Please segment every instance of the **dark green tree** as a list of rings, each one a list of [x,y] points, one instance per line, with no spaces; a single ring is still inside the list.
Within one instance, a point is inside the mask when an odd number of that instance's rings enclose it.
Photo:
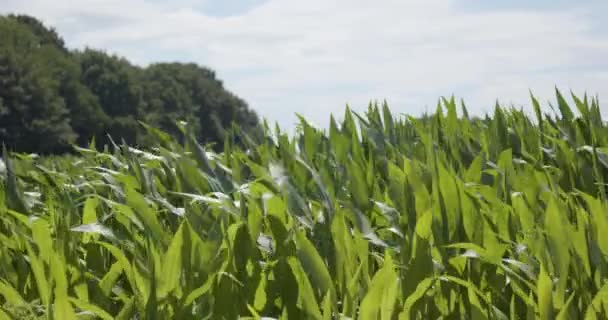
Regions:
[[[118,140],[122,139],[129,144],[136,144],[139,127],[137,120],[141,118],[142,98],[142,90],[136,75],[139,71],[126,60],[116,56],[112,56],[97,50],[87,49],[76,54],[76,58],[79,62],[81,70],[81,83],[91,91],[109,119],[106,125],[106,132]]]
[[[159,63],[149,66],[145,71],[145,88],[146,112],[149,116],[148,120],[166,130],[171,130],[172,124],[177,120],[183,120],[191,123],[198,138],[206,142],[223,142],[225,131],[235,122],[245,128],[255,127],[258,123],[258,117],[248,107],[246,103],[225,89],[222,82],[216,78],[215,73],[211,70],[192,63]]]
[[[122,140],[132,145],[136,144],[143,147],[154,145],[155,141],[146,135],[137,122],[143,121],[160,128],[179,138],[181,133],[175,123],[186,120],[200,141],[222,143],[227,129],[235,122],[247,131],[258,127],[258,118],[243,100],[226,90],[213,71],[192,63],[158,63],[145,68],[134,66],[126,59],[97,50],[70,51],[54,29],[47,27],[36,18],[24,15],[0,16],[0,121],[0,143],[4,143],[14,150],[50,153],[70,150],[73,143],[85,145],[94,137],[99,147],[109,143],[108,135],[118,142]]]
[[[144,108],[145,112],[144,121],[167,132],[181,139],[181,133],[176,124],[179,121],[187,121],[195,132],[200,132],[200,127],[196,116],[198,113],[198,106],[193,104],[191,90],[184,85],[187,81],[174,66],[167,64],[154,64],[144,70],[143,77],[145,106]]]
[[[38,152],[42,153],[65,150],[77,137],[70,125],[69,111],[64,100],[59,94],[61,83],[54,75],[53,68],[49,66],[48,60],[56,56],[57,48],[41,43],[34,33],[14,20],[4,17],[0,17],[0,33],[2,40],[0,44],[0,140],[10,148],[30,152]]]
[[[66,53],[69,51],[65,46],[65,42],[64,41],[53,28],[46,27],[41,21],[31,16],[25,15],[9,15],[8,17],[29,28],[30,31],[36,36],[37,40],[40,45],[49,45],[54,47]]]

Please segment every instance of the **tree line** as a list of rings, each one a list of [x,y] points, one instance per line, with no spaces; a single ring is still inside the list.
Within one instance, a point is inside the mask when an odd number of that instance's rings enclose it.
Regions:
[[[23,15],[0,15],[0,142],[12,150],[21,152],[60,153],[70,151],[73,144],[86,145],[94,138],[98,146],[109,144],[112,139],[132,145],[149,146],[152,140],[141,127],[139,120],[179,137],[180,133],[176,123],[186,121],[194,134],[201,141],[221,144],[227,129],[235,122],[245,130],[258,128],[258,117],[248,106],[245,101],[225,89],[222,82],[211,69],[192,63],[155,63],[145,67],[136,66],[125,59],[96,49],[70,50],[54,29],[46,26],[34,17]]]

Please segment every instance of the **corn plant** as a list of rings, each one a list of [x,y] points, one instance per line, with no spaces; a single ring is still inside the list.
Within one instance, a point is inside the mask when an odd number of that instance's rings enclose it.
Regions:
[[[263,133],[251,135],[234,127],[226,137],[223,153],[215,153],[191,138],[187,124],[179,124],[185,139],[181,144],[165,133],[142,124],[157,140],[157,147],[147,151],[116,144],[99,152],[95,146],[76,148],[78,156],[42,157],[4,152],[4,168],[0,176],[0,319],[463,319],[606,319],[608,315],[608,127],[601,118],[598,100],[572,95],[574,109],[558,91],[555,112],[543,112],[536,98],[531,97],[534,113],[498,106],[484,118],[470,117],[464,104],[452,98],[440,100],[435,113],[418,118],[394,116],[385,104],[372,104],[361,114],[347,109],[339,122],[332,116],[327,130],[316,128],[301,117],[296,135],[291,136],[265,123]]]

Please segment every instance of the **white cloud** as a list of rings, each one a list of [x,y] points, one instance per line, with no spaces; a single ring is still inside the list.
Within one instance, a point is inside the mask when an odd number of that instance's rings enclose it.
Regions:
[[[0,6],[1,11],[18,11],[33,14],[56,26],[70,46],[93,46],[116,52],[139,63],[146,63],[156,60],[195,60],[216,70],[229,89],[244,98],[264,116],[288,126],[294,122],[294,112],[301,113],[319,125],[326,126],[329,112],[342,113],[346,102],[361,110],[371,99],[386,99],[396,112],[421,113],[427,105],[432,109],[440,95],[454,94],[465,99],[471,112],[490,111],[495,100],[528,105],[528,88],[544,100],[552,98],[554,86],[606,96],[608,92],[604,85],[608,71],[603,59],[608,53],[607,33],[591,33],[590,8],[564,11],[521,11],[468,12],[455,8],[457,1],[427,0],[373,2],[360,0],[310,1],[270,0],[241,15],[222,18],[210,16],[196,10],[196,2],[191,0],[168,1],[70,0],[5,0]]]

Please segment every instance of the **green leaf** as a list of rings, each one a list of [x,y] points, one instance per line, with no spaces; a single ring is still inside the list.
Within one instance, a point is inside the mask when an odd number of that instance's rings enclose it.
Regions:
[[[163,228],[159,222],[158,217],[156,213],[148,204],[145,199],[141,194],[134,190],[130,188],[126,188],[125,192],[126,196],[127,204],[134,209],[137,214],[139,219],[143,222],[151,237],[156,241],[162,243],[166,242],[166,235]]]
[[[177,289],[176,295],[178,298],[181,296],[180,281],[183,272],[182,263],[182,249],[184,245],[184,241],[190,241],[189,237],[185,239],[189,234],[189,227],[187,222],[183,222],[178,229],[173,238],[167,250],[164,255],[162,262],[162,281],[159,287],[159,297],[163,297]]]
[[[34,251],[31,246],[28,242],[25,243],[32,270],[36,284],[39,296],[42,301],[44,305],[48,305],[50,301],[50,287],[47,278],[43,263],[39,257]]]
[[[190,292],[184,301],[184,305],[188,306],[188,305],[192,304],[195,300],[199,298],[208,292],[212,288],[215,283],[216,279],[216,275],[214,274],[207,279],[203,285]]]
[[[545,226],[550,249],[552,254],[552,260],[559,277],[555,292],[554,301],[557,307],[561,308],[564,302],[565,297],[566,283],[568,276],[570,262],[571,256],[569,251],[570,247],[570,237],[565,237],[566,234],[570,234],[570,224],[564,218],[564,210],[560,210],[556,199],[552,198],[546,210],[545,221]]]
[[[27,303],[15,288],[14,288],[8,283],[3,280],[1,281],[0,282],[0,296],[2,296],[6,302],[14,306],[25,306],[28,304]]]
[[[573,114],[571,109],[560,92],[556,87],[555,90],[559,109],[563,120],[569,123],[574,119],[574,114]]]
[[[0,308],[0,320],[12,320],[14,319],[5,312],[5,311]]]
[[[90,197],[85,200],[85,201],[82,218],[82,224],[89,224],[97,222],[97,216],[96,209],[99,204],[99,199],[95,197]]]
[[[349,190],[351,194],[353,200],[356,206],[362,210],[366,210],[370,208],[369,192],[365,176],[365,171],[358,163],[353,160],[351,160],[348,165],[348,171],[351,178],[349,186]]]
[[[558,314],[555,319],[558,320],[565,320],[569,319],[569,315],[570,307],[571,304],[574,299],[575,295],[576,294],[572,293]]]
[[[395,271],[391,256],[390,254],[386,254],[384,263],[382,267],[374,276],[370,287],[361,304],[360,314],[362,319],[375,319],[388,320],[392,319],[396,309],[396,304],[398,296],[399,280]]]
[[[267,303],[267,297],[266,293],[267,285],[267,281],[265,276],[262,276],[256,289],[255,294],[253,307],[258,311],[262,311],[265,307]]]
[[[313,245],[308,239],[303,232],[297,232],[296,241],[298,249],[297,254],[302,265],[317,292],[317,296],[319,297],[328,292],[335,298],[336,294],[332,283],[332,279],[326,265]]]
[[[129,283],[132,288],[138,288],[137,284],[135,280],[133,269],[129,261],[122,250],[121,250],[115,246],[108,243],[102,242],[96,242],[100,245],[106,248],[114,257],[117,261],[116,263],[118,264],[116,268],[120,267],[119,268],[123,270],[126,277]],[[117,273],[115,270],[113,265],[110,272]],[[111,281],[108,281],[108,286],[111,285]]]
[[[66,273],[65,262],[58,255],[54,254],[52,257],[52,262],[51,266],[52,278],[55,284],[54,295],[54,307],[53,311],[54,319],[59,320],[77,320],[76,315],[70,302],[68,295],[68,285]]]
[[[336,299],[331,296],[331,291],[328,291],[325,296],[322,303],[323,320],[329,320],[333,319],[333,307],[332,309],[333,304],[332,301]]]
[[[32,227],[32,235],[40,253],[40,257],[46,262],[49,263],[53,252],[53,239],[52,239],[50,227],[48,222],[39,218],[37,218],[32,221],[31,229]]]
[[[94,314],[98,317],[105,320],[111,320],[115,318],[111,316],[111,315],[99,307],[93,304],[77,299],[73,298],[69,298],[69,301],[76,306],[79,310],[90,312]]]
[[[551,279],[547,273],[545,268],[541,264],[541,270],[539,275],[537,284],[538,306],[538,310],[540,319],[544,320],[548,320],[553,319],[553,284]]]
[[[429,277],[424,279],[418,283],[415,290],[409,295],[407,297],[405,301],[402,313],[400,315],[400,319],[408,319],[412,316],[412,312],[415,304],[421,299],[422,299],[427,292],[431,287],[435,281],[435,277]]]
[[[115,319],[118,320],[128,320],[133,319],[136,313],[136,306],[135,302],[136,298],[135,297],[128,299],[128,300],[124,305],[118,314]]]
[[[102,292],[105,296],[109,296],[116,282],[122,273],[123,271],[122,264],[119,260],[111,265],[109,270],[103,277],[99,283],[99,286]]]
[[[306,314],[308,319],[322,319],[322,317],[318,302],[316,301],[314,292],[310,282],[300,262],[294,257],[289,257],[287,261],[298,284],[298,305],[301,306],[302,311]]]
[[[417,223],[415,229],[416,235],[422,239],[428,240],[432,234],[432,230],[433,214],[432,210],[427,210],[426,212],[422,214]]]

